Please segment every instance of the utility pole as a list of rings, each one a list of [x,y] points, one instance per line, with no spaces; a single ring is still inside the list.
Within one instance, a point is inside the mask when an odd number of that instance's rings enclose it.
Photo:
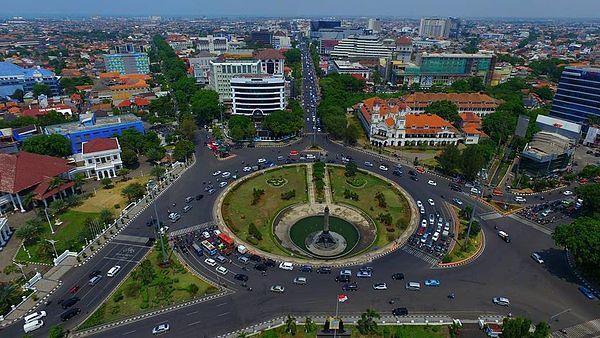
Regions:
[[[47,220],[52,234],[55,234],[55,232],[53,228],[47,211],[47,207],[44,208],[45,215]]]
[[[468,226],[466,238],[465,237],[464,244],[466,247],[467,243],[467,242],[470,236],[471,228],[475,212],[477,204],[477,202],[475,202],[474,204],[473,202],[472,210],[469,221]],[[481,190],[479,192],[478,196],[481,195],[483,195],[483,186],[481,186]],[[479,183],[479,181],[476,182]]]
[[[44,239],[52,245],[54,251],[55,257],[56,258],[58,258],[58,255],[56,250],[55,243],[58,241],[56,240],[48,239]]]
[[[160,231],[160,223],[157,210],[157,199],[155,198],[153,205],[154,205],[155,219],[155,228],[158,235],[160,239],[160,243],[162,251],[163,259],[163,265],[166,266],[168,265],[168,258],[167,258],[165,249],[164,244],[163,237]]]

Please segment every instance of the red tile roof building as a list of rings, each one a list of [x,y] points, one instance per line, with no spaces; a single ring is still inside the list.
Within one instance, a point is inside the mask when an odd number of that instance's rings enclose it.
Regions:
[[[375,97],[354,105],[358,116],[372,144],[378,146],[417,146],[421,145],[436,146],[442,146],[452,144],[456,145],[461,139],[461,134],[451,123],[434,114],[416,114],[400,99],[385,100]]]
[[[478,115],[483,116],[495,112],[500,102],[486,94],[480,93],[431,93],[417,92],[401,97],[404,101],[413,112],[418,113],[424,112],[427,107],[433,102],[445,100],[455,103],[458,107],[459,113],[466,112],[472,112]]]
[[[68,164],[67,160],[60,158],[21,151],[15,154],[8,154],[0,153],[0,208],[7,208],[11,203],[15,210],[19,210],[24,211],[24,206],[22,202],[22,196],[30,192],[34,193],[34,200],[42,201],[46,202],[46,199],[60,193],[73,186],[72,182],[67,181],[68,174],[74,167]],[[57,177],[64,179],[62,182],[54,179]]]
[[[86,142],[82,143],[81,161],[84,163],[78,169],[86,174],[87,179],[95,176],[98,181],[104,178],[114,178],[123,166],[121,158],[121,149],[117,138],[97,138]]]

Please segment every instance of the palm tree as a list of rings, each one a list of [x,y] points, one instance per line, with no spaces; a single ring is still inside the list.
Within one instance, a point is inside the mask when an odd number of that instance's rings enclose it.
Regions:
[[[75,184],[75,188],[78,189],[83,185],[85,178],[85,177],[82,173],[78,173],[73,176],[73,181]]]
[[[357,327],[361,334],[365,335],[369,334],[373,334],[377,333],[377,323],[373,320],[376,318],[380,318],[380,316],[375,310],[371,309],[367,309],[364,313],[361,314],[361,318],[357,322]]]
[[[49,183],[48,190],[52,190],[53,189],[61,186],[64,182],[65,181],[61,178],[57,176],[56,176],[52,178]]]
[[[7,313],[10,308],[10,307],[14,302],[15,296],[19,292],[15,292],[16,288],[14,284],[0,284],[0,313]]]
[[[306,317],[305,322],[305,332],[309,333],[310,332],[314,331],[316,327],[314,322],[310,317]]]
[[[42,230],[40,223],[36,219],[28,221],[15,231],[15,236],[23,240],[27,244],[35,243],[39,240],[39,236]]]
[[[126,168],[122,168],[117,171],[117,175],[121,176],[123,181],[126,181],[128,179],[128,175],[130,172],[130,170]]]
[[[34,196],[35,196],[33,192],[29,192],[23,196],[22,201],[24,208],[28,208],[33,202]]]
[[[151,175],[152,175],[158,180],[160,180],[163,176],[164,175],[166,170],[164,167],[158,166],[154,166],[151,170]]]

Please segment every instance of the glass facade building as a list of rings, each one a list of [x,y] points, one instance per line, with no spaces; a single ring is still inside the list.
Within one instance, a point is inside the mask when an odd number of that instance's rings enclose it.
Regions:
[[[554,97],[550,115],[563,119],[583,124],[587,122],[590,117],[600,118],[600,68],[584,68],[566,67],[562,74],[558,87],[556,95]]]
[[[118,72],[122,75],[131,74],[147,74],[150,72],[149,65],[149,59],[146,53],[127,53],[125,54],[105,54],[104,57],[105,67],[107,72]]]

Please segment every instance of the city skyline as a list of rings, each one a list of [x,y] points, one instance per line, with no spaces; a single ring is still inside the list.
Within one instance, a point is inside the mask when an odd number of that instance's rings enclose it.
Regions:
[[[427,0],[416,3],[405,1],[381,0],[378,6],[370,6],[359,0],[331,0],[324,2],[310,0],[299,2],[268,0],[255,1],[229,0],[206,4],[189,0],[177,0],[169,2],[169,7],[160,1],[125,0],[118,3],[119,6],[109,6],[111,3],[83,3],[72,0],[58,0],[47,4],[32,0],[27,0],[16,3],[6,3],[0,15],[7,16],[132,16],[182,16],[197,17],[206,16],[210,17],[221,16],[270,17],[283,16],[287,17],[300,16],[374,16],[397,17],[446,16],[502,18],[579,18],[594,19],[589,13],[600,12],[600,2],[592,0],[576,0],[566,3],[554,3],[550,7],[546,0],[507,0],[500,3],[489,0],[478,1],[476,5],[470,0],[456,0],[450,5],[438,0]]]

